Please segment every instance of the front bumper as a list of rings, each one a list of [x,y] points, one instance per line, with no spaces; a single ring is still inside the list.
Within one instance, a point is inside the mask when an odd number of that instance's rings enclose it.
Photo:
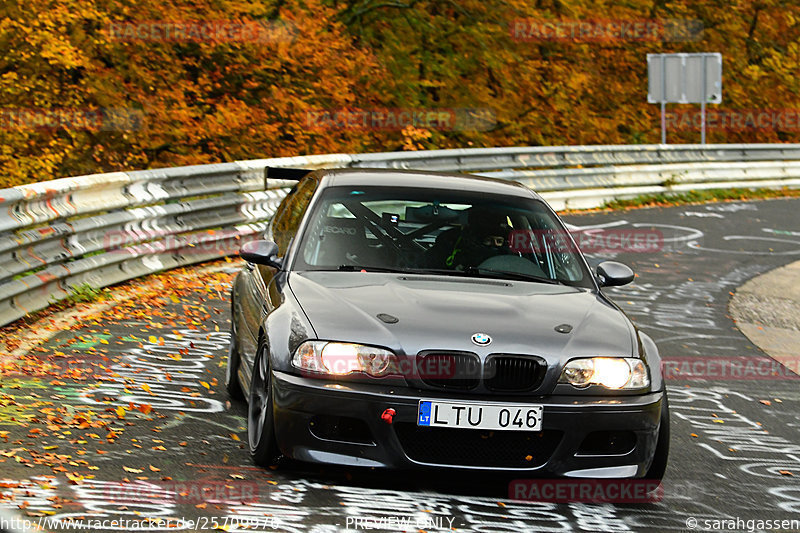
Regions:
[[[272,371],[275,430],[278,445],[285,456],[304,461],[344,465],[403,469],[446,468],[524,472],[538,476],[606,477],[643,477],[649,466],[655,451],[660,419],[663,391],[633,396],[606,397],[554,396],[530,398],[470,395],[435,391],[417,391],[405,388],[359,383],[336,383]],[[420,399],[458,400],[540,404],[544,406],[542,432],[498,431],[494,432],[466,429],[421,428],[416,426],[418,406]],[[608,432],[632,437],[630,449],[586,449],[587,435]],[[336,434],[320,433],[320,421],[343,419],[354,423],[343,425]],[[396,411],[391,424],[381,419],[381,415],[387,408]]]

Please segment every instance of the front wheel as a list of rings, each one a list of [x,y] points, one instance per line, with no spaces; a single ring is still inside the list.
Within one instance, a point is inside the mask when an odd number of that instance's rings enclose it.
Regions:
[[[248,437],[250,454],[256,464],[265,467],[272,465],[276,462],[280,454],[275,437],[273,412],[272,391],[269,364],[269,354],[264,342],[260,341],[254,365],[250,390],[248,410]]]
[[[658,438],[653,460],[645,476],[646,479],[660,481],[662,480],[666,470],[669,452],[670,430],[669,412],[666,389],[665,390],[662,405],[660,422]]]

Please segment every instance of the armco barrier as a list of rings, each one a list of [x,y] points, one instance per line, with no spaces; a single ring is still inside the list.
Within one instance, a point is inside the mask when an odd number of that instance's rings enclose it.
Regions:
[[[85,284],[98,288],[165,269],[195,263],[234,253],[243,242],[262,233],[276,206],[287,191],[277,182],[264,191],[264,167],[342,168],[388,168],[470,172],[519,181],[540,192],[556,209],[596,207],[611,199],[651,193],[722,187],[800,187],[800,144],[730,145],[635,145],[492,148],[363,154],[336,154],[242,161],[232,163],[91,175],[49,181],[0,190],[0,326],[70,295],[71,288]]]

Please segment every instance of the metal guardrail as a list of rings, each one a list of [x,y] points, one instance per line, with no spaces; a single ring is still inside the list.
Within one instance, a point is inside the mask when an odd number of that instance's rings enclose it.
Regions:
[[[800,161],[757,161],[759,162],[696,163],[614,166],[595,168],[562,169],[530,171],[526,170],[512,170],[476,173],[481,175],[520,182],[538,191],[555,210],[596,208],[611,200],[653,194],[686,192],[684,191],[723,188],[761,188],[800,187]]]
[[[82,176],[26,185],[0,191],[0,326],[69,296],[72,288],[85,284],[98,288],[161,270],[204,261],[234,253],[244,241],[257,237],[264,229],[286,189],[264,189],[264,167],[339,168],[390,168],[469,172],[519,181],[538,191],[557,209],[596,207],[611,199],[652,193],[704,188],[800,186],[800,144],[729,145],[636,145],[495,148],[361,154],[338,154],[255,160],[221,164]]]
[[[352,155],[351,167],[424,169],[434,171],[449,171],[472,172],[487,170],[550,168],[577,166],[596,166],[662,163],[746,161],[800,160],[800,144],[725,144],[721,145],[605,145],[495,148],[477,149],[459,149]]]

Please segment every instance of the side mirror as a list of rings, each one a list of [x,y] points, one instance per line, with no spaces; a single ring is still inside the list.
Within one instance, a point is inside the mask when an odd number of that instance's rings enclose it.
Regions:
[[[282,269],[282,262],[277,255],[279,250],[277,244],[271,241],[263,240],[256,240],[245,243],[240,250],[240,256],[247,261],[255,264],[264,265],[278,269]]]
[[[598,265],[596,270],[600,283],[601,287],[623,286],[632,282],[635,276],[631,268],[624,264],[613,261],[604,261]]]

